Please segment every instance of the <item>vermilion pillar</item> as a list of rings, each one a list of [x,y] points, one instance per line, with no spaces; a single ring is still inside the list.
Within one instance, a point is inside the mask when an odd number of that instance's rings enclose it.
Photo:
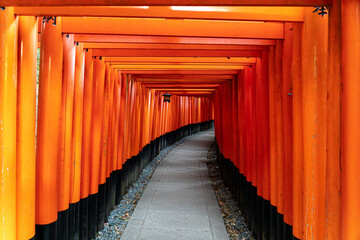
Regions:
[[[69,237],[75,239],[79,239],[80,204],[79,206],[80,196],[81,165],[82,143],[82,130],[83,108],[83,101],[84,79],[84,50],[82,44],[78,44],[76,47],[74,88],[73,115],[72,142],[73,146],[72,147],[71,168],[70,177],[70,196],[69,219]]]
[[[357,0],[343,0],[341,9],[342,24],[342,56],[341,73],[343,86],[342,99],[342,135],[341,176],[341,240],[354,239],[360,239],[360,233],[359,222],[360,216],[360,187],[359,189],[360,176],[359,172],[360,166],[360,148],[359,144],[360,132],[359,126],[360,118],[360,70],[360,14],[360,2]]]
[[[340,171],[341,147],[341,65],[341,0],[333,0],[332,4],[329,8],[329,76],[327,80],[327,137],[326,174],[326,227],[325,238],[329,240],[335,240],[340,239],[340,227],[341,211],[340,207],[341,203],[339,191],[341,191]]]
[[[285,36],[283,42],[282,65],[282,85],[283,115],[283,126],[284,160],[284,177],[283,181],[284,191],[284,222],[286,223],[285,228],[285,238],[289,238],[292,234],[290,226],[292,226],[293,222],[293,175],[293,103],[293,94],[292,96],[293,88],[292,67],[293,55],[292,51],[293,47],[293,32],[294,27],[292,23],[285,23],[284,27],[285,29]]]
[[[93,95],[93,64],[92,51],[88,49],[85,53],[84,81],[83,111],[82,138],[81,170],[81,179],[80,196],[81,200],[80,207],[80,220],[82,224],[80,226],[80,239],[88,239],[88,223],[89,201],[90,175],[90,170],[91,150],[90,146],[91,140],[92,101]]]
[[[305,17],[306,21],[303,25],[302,68],[302,108],[303,126],[303,145],[304,149],[303,156],[303,210],[304,221],[303,223],[304,239],[324,239],[325,235],[325,193],[326,153],[326,101],[327,95],[326,82],[328,71],[327,65],[328,59],[328,16],[322,17],[313,13],[313,9],[309,8],[305,10]]]
[[[89,238],[96,238],[97,215],[98,195],[98,188],[100,177],[100,168],[101,146],[101,133],[102,129],[103,107],[104,86],[105,78],[105,67],[104,60],[100,60],[99,58],[93,59],[94,65],[93,74],[94,72],[93,81],[93,88],[92,111],[91,134],[91,143],[90,147],[91,151],[90,170],[90,188],[89,209]]]
[[[127,85],[127,79],[126,75],[122,74],[121,73],[120,86],[120,106],[119,127],[119,133],[118,148],[117,165],[117,169],[122,169],[122,167],[124,160],[124,137],[125,127],[126,107],[127,101],[126,103]]]
[[[292,73],[293,89],[292,88],[293,109],[293,171],[293,234],[296,238],[301,239],[303,230],[302,225],[303,227],[303,151],[302,118],[299,116],[302,116],[302,82],[301,59],[301,47],[302,23],[293,24],[293,29],[294,33],[293,40]]]
[[[275,92],[276,83],[275,74],[275,46],[271,46],[269,53],[269,121],[270,147],[270,202],[273,206],[277,206],[277,201],[278,196],[277,193],[277,175],[276,177],[277,168],[276,145],[274,144],[276,140],[276,108],[275,101],[276,103]]]
[[[35,130],[36,108],[36,86],[37,40],[37,17],[31,17],[19,16],[18,41],[19,52],[18,57],[18,71],[17,120],[17,197],[16,205],[17,211],[17,239],[31,239],[35,234],[35,160],[36,156],[35,151]]]
[[[276,152],[275,150],[276,169],[276,173],[274,173],[277,177],[276,181],[277,185],[277,210],[280,214],[284,213],[284,159],[284,150],[283,127],[283,103],[282,94],[282,55],[283,45],[282,41],[278,40],[276,42],[274,64],[274,70],[275,84],[274,88],[275,102],[275,144]],[[278,239],[282,239],[282,234],[283,230],[281,226],[283,219],[278,219]]]
[[[62,80],[63,52],[63,43],[61,33],[61,18],[57,18],[56,25],[53,25],[52,21],[42,24],[40,69],[39,78],[39,92],[37,130],[36,175],[36,213],[37,235],[37,239],[52,239],[56,238],[56,224],[58,208],[58,184],[57,173],[59,161],[58,154],[60,115]]]
[[[58,176],[58,191],[59,195],[58,204],[58,209],[59,213],[58,218],[58,228],[57,235],[58,239],[65,239],[68,235],[68,223],[69,217],[68,213],[70,192],[70,176],[72,153],[72,146],[73,148],[72,140],[73,112],[74,79],[75,61],[75,54],[74,35],[64,35],[62,36],[63,40],[63,59],[62,92],[60,115],[59,153]]]
[[[0,228],[0,239],[16,239],[16,131],[17,91],[17,20],[14,15],[14,9],[9,7],[4,10],[0,10],[0,42],[1,46],[0,51],[0,157],[1,161],[0,174],[0,187],[1,191],[0,198]]]

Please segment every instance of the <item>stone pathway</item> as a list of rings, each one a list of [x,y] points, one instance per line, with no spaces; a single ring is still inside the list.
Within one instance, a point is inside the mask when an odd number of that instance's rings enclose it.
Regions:
[[[189,138],[184,142],[176,147],[164,158],[156,169],[150,181],[134,211],[127,226],[121,238],[123,240],[188,240],[216,240],[229,239],[225,227],[218,203],[211,184],[209,177],[206,163],[208,151],[214,140],[214,134],[213,130],[209,130]]]

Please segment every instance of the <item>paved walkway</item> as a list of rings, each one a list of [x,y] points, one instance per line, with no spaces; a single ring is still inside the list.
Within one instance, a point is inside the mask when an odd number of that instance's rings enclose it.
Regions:
[[[121,239],[126,240],[219,240],[228,239],[228,236],[214,192],[208,174],[206,163],[207,153],[214,139],[214,134],[213,129],[193,136],[172,150],[156,169],[153,176],[150,181],[133,213]]]

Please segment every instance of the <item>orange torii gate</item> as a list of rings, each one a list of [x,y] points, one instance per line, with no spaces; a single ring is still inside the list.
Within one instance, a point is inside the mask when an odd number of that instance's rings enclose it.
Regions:
[[[359,163],[359,114],[360,25],[358,0],[209,0],[192,1],[140,0],[119,1],[60,0],[49,1],[35,0],[0,0],[0,133],[1,155],[0,216],[0,239],[42,239],[93,238],[103,226],[109,212],[120,200],[126,189],[137,177],[138,169],[156,156],[160,149],[187,135],[212,126],[213,120],[224,179],[233,192],[258,239],[358,239],[360,234],[357,222],[360,216]],[[36,97],[36,52],[40,42],[39,93]],[[325,17],[314,13],[313,6],[327,6]],[[171,103],[164,102],[162,95],[168,92],[172,94]],[[205,11],[185,6],[208,6]],[[57,16],[56,20],[42,17]]]

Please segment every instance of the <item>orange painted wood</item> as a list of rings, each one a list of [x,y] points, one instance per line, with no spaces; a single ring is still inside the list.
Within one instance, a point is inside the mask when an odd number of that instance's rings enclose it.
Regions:
[[[80,201],[81,177],[82,142],[83,118],[83,108],[84,86],[84,75],[85,59],[84,50],[82,44],[76,46],[75,70],[74,87],[73,127],[72,137],[73,139],[73,149],[71,165],[70,186],[70,203],[75,203]]]
[[[90,144],[92,150],[90,166],[90,194],[96,194],[98,191],[98,186],[100,182],[100,167],[101,150],[102,140],[101,136],[102,132],[102,126],[103,110],[104,106],[103,104],[104,98],[105,76],[105,65],[104,60],[99,60],[101,59],[97,58],[93,60],[94,67],[93,72],[94,73],[93,80],[93,95],[92,108],[91,139],[91,146]]]
[[[126,99],[127,83],[127,79],[126,75],[121,74],[121,80],[120,99],[120,106],[119,129],[118,156],[117,168],[122,170],[122,165],[124,162],[124,135],[125,123],[126,117],[125,119],[126,109],[126,103],[127,105]]]
[[[284,38],[283,23],[277,22],[245,22],[210,21],[205,20],[197,21],[189,19],[183,20],[170,19],[162,20],[155,19],[105,18],[89,17],[85,18],[73,17],[64,17],[63,19],[62,32],[67,33],[94,34],[109,34],[161,36],[173,36],[196,37],[219,37],[242,38],[278,39]]]
[[[257,195],[262,196],[263,194],[263,176],[264,166],[262,138],[263,138],[261,124],[262,118],[261,120],[262,111],[261,113],[262,103],[262,84],[263,84],[261,71],[262,69],[262,61],[258,58],[258,62],[254,65],[255,71],[255,99],[254,103],[255,107],[255,118],[254,120],[256,128],[254,146],[255,144],[255,155],[256,173]]]
[[[0,223],[1,239],[16,239],[16,174],[16,134],[17,88],[17,23],[17,19],[14,15],[14,8],[7,8],[3,11],[0,11],[0,41],[2,44],[0,51],[0,137],[0,152],[1,164],[0,185],[2,193],[0,196],[0,216],[2,220]]]
[[[219,75],[213,74],[174,74],[168,74],[162,73],[164,74],[132,74],[132,75],[138,82],[142,79],[146,80],[147,79],[153,79],[160,80],[165,79],[162,81],[171,81],[171,79],[191,80],[193,79],[197,80],[206,79],[206,80],[213,79],[222,79],[231,80],[234,76],[230,74],[226,75],[222,75],[218,74]],[[238,73],[232,72],[234,75]]]
[[[237,86],[238,82],[234,79],[236,79],[236,76],[234,76],[234,78],[232,81],[232,87],[231,85],[232,91],[232,100],[231,98],[232,104],[232,124],[234,132],[236,133],[239,131],[238,128],[239,127],[238,122],[239,115],[238,110],[238,95],[237,91],[238,87]],[[238,155],[239,157],[239,151],[238,153],[239,148],[236,146],[239,146],[239,138],[237,134],[232,134],[233,140],[233,153],[232,157],[234,165],[238,168],[239,168],[239,160]]]
[[[90,172],[91,150],[91,125],[92,117],[93,93],[96,89],[93,89],[93,78],[94,74],[93,73],[94,67],[91,49],[87,52],[85,52],[84,80],[84,84],[83,113],[82,147],[81,170],[81,191],[80,195],[81,199],[83,199],[89,196],[90,180]]]
[[[260,171],[261,177],[262,193],[262,197],[267,200],[270,200],[270,154],[269,150],[270,146],[269,127],[269,52],[264,52],[261,59],[261,67],[260,71],[261,81],[259,85],[257,85],[257,97],[259,101],[259,117],[258,122],[259,126],[258,128],[261,135],[259,139],[262,150],[262,166],[262,170]]]
[[[341,169],[341,239],[355,239],[360,237],[359,221],[360,211],[359,205],[360,193],[358,186],[359,180],[359,173],[358,175],[359,163],[358,158],[360,154],[358,141],[360,112],[357,110],[360,102],[358,93],[360,89],[359,80],[359,72],[360,60],[359,62],[360,47],[359,43],[360,38],[359,31],[360,27],[359,20],[360,2],[352,0],[342,0],[341,15],[342,20],[341,25],[342,29],[341,34],[342,48],[341,55],[341,75],[343,87],[342,96],[341,126],[342,134]]]
[[[303,30],[302,65],[303,72],[302,85],[303,122],[304,170],[303,188],[304,198],[303,202],[304,212],[304,231],[303,239],[324,239],[325,235],[325,226],[326,216],[325,207],[326,189],[325,185],[326,163],[326,106],[327,92],[326,83],[328,76],[328,17],[320,17],[312,13],[312,9],[306,9],[306,19]]]
[[[58,156],[59,143],[60,109],[61,103],[62,81],[63,51],[63,41],[61,33],[61,18],[58,17],[56,27],[51,22],[42,24],[41,46],[40,53],[39,93],[37,126],[36,179],[36,224],[46,224],[53,223],[57,218],[59,194],[58,181],[58,174],[59,154]]]
[[[283,127],[283,109],[282,86],[282,56],[283,44],[281,41],[277,41],[277,44],[275,50],[275,86],[274,90],[275,94],[275,132],[275,142],[276,148],[275,157],[277,166],[276,167],[276,173],[277,181],[276,179],[277,187],[277,209],[280,214],[284,214],[284,150]]]
[[[171,7],[167,6],[157,7],[156,6],[148,7],[121,6],[115,7],[98,6],[76,7],[65,7],[61,6],[57,7],[15,7],[15,14],[20,15],[47,16],[67,16],[90,17],[125,17],[148,18],[187,19],[227,20],[248,21],[246,20],[254,21],[258,20],[267,21],[299,21],[303,21],[303,9],[294,7],[210,7],[200,7],[196,8],[186,7]]]
[[[122,73],[127,74],[155,74],[170,75],[168,74],[175,75],[201,75],[207,75],[211,74],[212,75],[229,75],[233,74],[234,75],[238,73],[238,71],[236,70],[161,70],[163,71],[155,70],[123,70]]]
[[[294,149],[293,156],[293,235],[299,239],[302,239],[303,231],[303,161],[303,134],[302,136],[303,129],[302,118],[297,116],[302,116],[302,80],[301,57],[302,48],[301,43],[302,28],[303,28],[302,24],[293,24],[294,37],[293,35],[293,50],[292,54],[293,62],[292,66],[293,94],[293,151]]]
[[[282,63],[282,85],[283,119],[283,132],[284,154],[284,181],[283,179],[284,189],[283,191],[284,195],[284,222],[290,225],[294,224],[293,223],[293,151],[294,153],[293,144],[293,95],[288,95],[292,93],[293,85],[292,63],[293,61],[293,29],[294,27],[292,23],[285,23],[285,37],[283,42]]]
[[[115,35],[93,34],[81,34],[77,33],[75,36],[75,41],[80,42],[91,43],[158,43],[181,44],[212,44],[235,45],[275,45],[275,41],[268,39],[258,39],[246,38],[248,39],[240,38],[223,38],[217,37],[213,38],[199,37],[187,37],[183,36],[179,37],[175,36],[164,36],[128,35]]]
[[[118,71],[114,71],[114,87],[113,118],[113,140],[112,138],[113,143],[112,160],[113,160],[112,165],[112,171],[116,171],[118,169],[118,165],[119,137],[119,133],[120,115],[121,85],[121,76]]]
[[[275,141],[276,143],[276,96],[275,91],[276,87],[275,62],[275,54],[276,50],[275,47],[270,47],[269,56],[269,121],[270,147],[270,203],[274,206],[278,206],[278,199],[277,182],[278,184],[277,175],[277,151]]]
[[[100,176],[99,185],[104,184],[105,184],[107,176],[107,172],[109,164],[108,148],[109,140],[109,127],[110,105],[110,99],[111,77],[111,69],[110,65],[106,64],[105,67],[105,82],[103,98],[103,103],[102,107],[103,109],[102,122],[101,145],[100,168]],[[102,62],[104,62],[103,59]]]
[[[34,146],[36,141],[35,134],[36,108],[36,89],[37,85],[36,80],[37,44],[37,24],[36,17],[30,16],[23,16],[18,18],[18,52],[23,54],[18,54],[17,91],[17,130],[16,173],[17,177],[16,182],[16,220],[16,239],[31,239],[35,234],[35,182],[36,154]]]
[[[239,126],[238,130],[239,140],[239,170],[241,174],[245,174],[245,159],[244,138],[244,89],[244,71],[241,71],[237,76],[237,82],[238,88],[237,90],[238,94],[238,108],[239,116],[238,122]]]
[[[329,38],[329,77],[327,80],[327,87],[328,91],[327,98],[327,136],[326,175],[326,227],[325,238],[330,240],[341,239],[340,235],[341,227],[341,200],[339,192],[341,191],[341,118],[341,0],[335,0],[329,10]]]
[[[168,44],[138,43],[84,43],[84,48],[95,49],[104,49],[102,48],[109,49],[193,49],[198,50],[196,49],[213,50],[251,50],[264,51],[268,50],[268,46],[260,45],[234,45],[208,44],[204,45],[200,44]]]
[[[244,107],[245,115],[244,113],[245,127],[246,125],[245,132],[245,162],[246,160],[245,167],[246,167],[245,174],[247,181],[251,182],[253,185],[256,184],[255,165],[255,159],[254,152],[255,154],[254,133],[254,116],[255,116],[253,111],[255,110],[254,105],[255,105],[254,98],[254,89],[255,91],[254,83],[255,85],[253,69],[249,67],[246,67],[244,73]]]
[[[128,49],[124,50],[118,49],[93,49],[93,56],[112,57],[260,57],[260,51],[256,51],[228,50],[227,51],[221,50],[215,50],[211,51],[207,50],[192,50],[192,51],[177,49],[179,50],[170,49],[172,50],[166,50],[160,49],[156,50],[146,49]]]
[[[0,5],[7,6],[90,6],[88,5],[97,6],[285,6],[311,6],[326,5],[330,5],[332,1],[330,0],[304,0],[300,1],[296,0],[279,0],[275,1],[271,0],[243,0],[239,1],[233,0],[224,0],[220,1],[212,0],[200,0],[195,2],[190,0],[178,0],[174,1],[164,0],[129,0],[125,2],[120,2],[113,0],[112,1],[106,0],[99,0],[95,2],[87,0],[78,0],[74,1],[64,0],[55,0],[50,2],[43,0],[14,0],[10,3],[6,1],[1,0]]]
[[[64,211],[69,208],[70,198],[70,178],[72,166],[73,138],[72,134],[73,130],[73,116],[74,94],[75,61],[75,46],[72,35],[68,38],[63,34],[63,66],[62,90],[60,126],[59,149],[58,181],[59,200],[58,203],[58,211]]]
[[[198,58],[190,57],[130,57],[132,58],[124,57],[106,57],[105,62],[112,62],[111,64],[133,63],[138,62],[143,64],[146,63],[168,63],[166,64],[175,63],[240,63],[256,63],[256,58],[240,57],[234,57],[230,58],[224,57],[197,57]],[[182,45],[184,50],[186,48],[186,44],[185,46]],[[227,46],[225,45],[218,45],[221,46]],[[204,46],[203,44],[198,46]]]

